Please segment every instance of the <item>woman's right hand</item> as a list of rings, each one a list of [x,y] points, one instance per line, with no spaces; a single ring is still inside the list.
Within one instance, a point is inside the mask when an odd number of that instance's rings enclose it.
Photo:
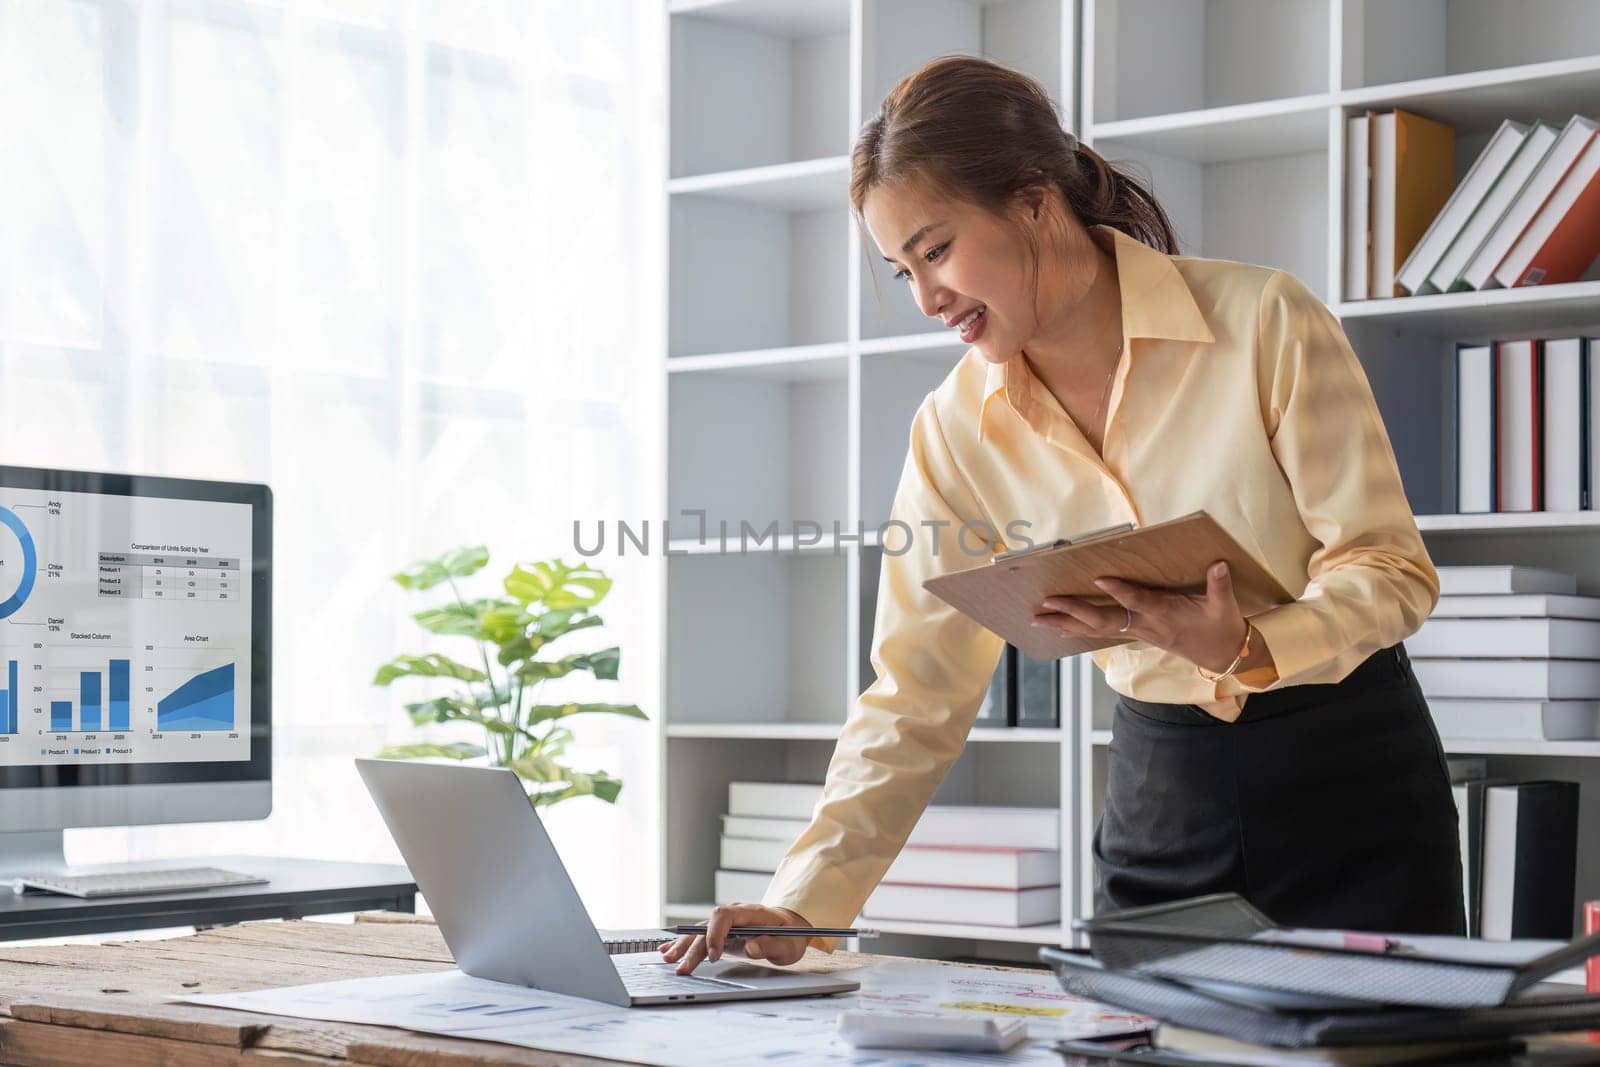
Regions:
[[[732,926],[786,926],[807,927],[812,925],[792,910],[752,904],[730,904],[716,907],[707,923],[706,934],[687,934],[660,945],[659,950],[668,962],[678,962],[677,974],[689,975],[703,960],[720,960],[725,948],[741,945],[745,958],[762,959],[780,965],[794,964],[804,956],[810,938],[797,936],[759,937],[745,940],[727,935]]]

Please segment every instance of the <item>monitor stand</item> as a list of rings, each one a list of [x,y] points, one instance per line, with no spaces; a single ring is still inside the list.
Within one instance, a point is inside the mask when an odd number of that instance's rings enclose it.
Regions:
[[[9,889],[11,880],[22,875],[60,872],[67,869],[64,852],[64,834],[62,830],[0,833],[0,890]]]

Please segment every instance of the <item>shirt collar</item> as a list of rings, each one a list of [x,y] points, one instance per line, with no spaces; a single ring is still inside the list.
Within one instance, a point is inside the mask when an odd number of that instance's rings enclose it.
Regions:
[[[1171,257],[1110,226],[1098,225],[1090,229],[1091,236],[1105,248],[1108,241],[1116,259],[1124,339],[1138,337],[1209,343],[1215,340],[1188,286]],[[987,365],[979,419],[979,436],[982,440],[984,416],[991,398],[1006,387],[1012,375],[1017,356],[1006,361]]]

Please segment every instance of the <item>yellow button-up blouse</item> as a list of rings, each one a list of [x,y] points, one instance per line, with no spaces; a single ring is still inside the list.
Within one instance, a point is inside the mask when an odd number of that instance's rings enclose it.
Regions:
[[[871,654],[876,677],[841,730],[820,806],[774,876],[764,903],[793,909],[818,926],[853,921],[961,751],[1003,647],[1002,640],[921,588],[930,576],[987,562],[978,531],[989,528],[1005,539],[1008,523],[1024,519],[1035,543],[1122,523],[1145,525],[1204,509],[1298,598],[1251,618],[1276,663],[1276,674],[1209,681],[1190,661],[1138,641],[1092,654],[1112,689],[1140,700],[1197,704],[1221,720],[1236,720],[1249,693],[1286,685],[1336,682],[1372,653],[1414,633],[1437,603],[1438,580],[1405,497],[1394,456],[1362,368],[1329,310],[1292,275],[1253,265],[1164,254],[1108,227],[1095,227],[1094,239],[1115,249],[1125,347],[1109,395],[1102,457],[1019,356],[995,365],[970,350],[917,410],[891,515],[913,533],[888,532],[879,589]]]

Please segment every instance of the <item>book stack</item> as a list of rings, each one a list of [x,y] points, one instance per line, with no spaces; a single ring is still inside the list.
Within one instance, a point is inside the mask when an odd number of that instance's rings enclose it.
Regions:
[[[1578,822],[1579,783],[1567,781],[1515,780],[1490,777],[1484,761],[1452,761],[1452,787],[1460,821],[1460,841],[1463,872],[1463,896],[1469,936],[1493,940],[1520,938],[1568,938],[1573,932]],[[1457,765],[1475,762],[1481,766],[1467,769]]]
[[[1447,739],[1567,740],[1600,738],[1600,598],[1576,596],[1576,577],[1567,573],[1518,565],[1438,566],[1441,594],[1434,612],[1405,644],[1440,733]]]
[[[1415,295],[1578,281],[1600,252],[1600,142],[1595,121],[1576,114],[1564,125],[1504,121],[1452,191],[1453,134],[1448,126],[1399,110],[1386,114],[1364,113],[1347,118],[1345,299]]]
[[[1592,362],[1600,349],[1600,337],[1569,337],[1499,341],[1456,346],[1456,472],[1458,513],[1592,510],[1600,499],[1595,480],[1600,474],[1600,429],[1594,426],[1600,381]]]
[[[1018,927],[1057,922],[1060,917],[1060,816],[1055,808],[934,806],[927,808],[904,848],[862,910],[862,918]],[[729,785],[728,811],[723,820],[719,867],[715,874],[715,902],[760,901],[781,859],[808,824],[822,794],[821,784],[734,782]]]

